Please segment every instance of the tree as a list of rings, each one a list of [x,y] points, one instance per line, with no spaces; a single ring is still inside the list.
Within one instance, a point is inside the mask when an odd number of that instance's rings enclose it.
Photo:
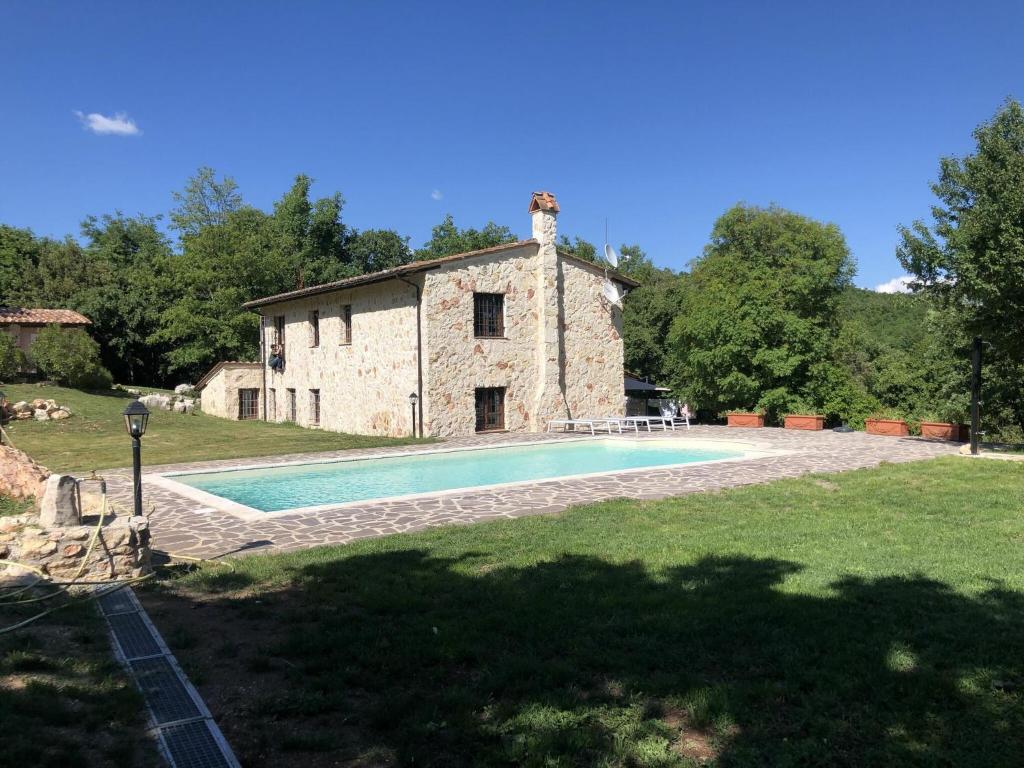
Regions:
[[[0,332],[0,380],[9,381],[21,371],[26,363],[24,353],[20,350],[11,334]]]
[[[340,193],[311,202],[309,196],[312,179],[301,173],[296,178],[291,188],[274,206],[273,222],[278,234],[281,257],[294,261],[296,273],[295,286],[300,287],[334,281],[358,274],[352,265],[346,249],[347,231],[340,217],[344,202]]]
[[[38,369],[46,376],[69,387],[87,389],[108,389],[112,383],[112,376],[100,363],[99,345],[84,331],[78,328],[67,329],[51,324],[39,332],[29,349],[29,356]]]
[[[491,247],[517,241],[516,237],[508,227],[498,225],[490,221],[480,231],[472,228],[460,229],[455,225],[452,215],[448,213],[441,222],[432,229],[431,239],[415,252],[415,260],[428,260]]]
[[[352,232],[346,245],[354,268],[361,274],[375,272],[396,267],[408,263],[413,259],[408,243],[409,238],[400,236],[395,230],[371,229],[359,232]]]
[[[905,268],[916,278],[911,287],[931,297],[942,310],[952,315],[942,326],[957,330],[947,345],[950,352],[964,353],[960,341],[977,334],[991,344],[986,353],[997,379],[986,386],[986,412],[999,412],[1019,430],[1024,429],[1024,386],[1012,382],[1020,382],[1020,362],[1024,357],[1024,108],[1011,98],[990,120],[974,130],[975,151],[963,158],[947,157],[940,160],[939,179],[930,186],[939,201],[933,208],[931,228],[919,220],[900,228],[901,242],[896,254]],[[998,430],[1008,425],[995,424]]]
[[[172,227],[180,232],[182,238],[195,235],[202,227],[224,224],[229,214],[242,208],[243,201],[235,181],[230,177],[223,177],[221,181],[217,181],[215,171],[208,167],[200,167],[194,175],[188,179],[184,191],[171,193],[178,206],[169,213]]]
[[[785,410],[823,402],[822,386],[837,330],[836,305],[843,290],[849,285],[855,268],[840,229],[776,207],[764,208],[736,205],[715,222],[710,243],[694,264],[669,334],[671,379],[676,389],[704,410],[720,413],[732,409],[762,409],[776,422]]]

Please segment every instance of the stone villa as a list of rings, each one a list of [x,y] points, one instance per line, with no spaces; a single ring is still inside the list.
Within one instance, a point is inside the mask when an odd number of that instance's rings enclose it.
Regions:
[[[11,336],[20,350],[27,356],[31,345],[41,330],[52,323],[67,328],[83,328],[91,323],[88,318],[77,312],[66,309],[8,307],[0,307],[0,329]],[[28,359],[28,371],[35,371],[30,359]]]
[[[551,418],[622,415],[624,411],[622,311],[602,292],[607,273],[602,267],[556,250],[557,201],[551,193],[537,191],[529,201],[533,238],[262,298],[245,304],[262,315],[262,356],[267,365],[222,362],[203,378],[203,410],[228,418],[260,418],[353,433],[399,436],[419,434],[449,437],[493,430],[542,431]],[[637,283],[612,272],[607,277],[626,290]]]

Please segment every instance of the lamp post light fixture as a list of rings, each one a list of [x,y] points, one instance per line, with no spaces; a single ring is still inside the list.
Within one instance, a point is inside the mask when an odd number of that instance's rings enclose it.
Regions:
[[[419,400],[418,393],[414,392],[410,394],[408,399],[411,406],[412,418],[412,436],[416,438],[416,410]]]
[[[134,494],[134,515],[142,516],[141,451],[141,438],[145,433],[150,413],[140,401],[135,399],[127,407],[123,413],[127,432],[132,437]]]

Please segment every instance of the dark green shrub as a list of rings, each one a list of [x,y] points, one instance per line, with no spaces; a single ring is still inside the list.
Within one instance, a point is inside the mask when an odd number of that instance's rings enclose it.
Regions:
[[[8,381],[13,378],[23,369],[25,362],[25,355],[17,345],[13,337],[9,334],[0,332],[0,380]]]
[[[82,329],[66,329],[56,325],[51,325],[41,331],[31,345],[29,353],[36,366],[43,375],[67,386],[80,389],[106,389],[112,386],[112,375],[101,365],[99,345]]]

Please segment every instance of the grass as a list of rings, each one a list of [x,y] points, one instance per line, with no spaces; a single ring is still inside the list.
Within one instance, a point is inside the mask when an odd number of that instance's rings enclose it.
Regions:
[[[141,696],[112,658],[103,622],[89,603],[64,609],[12,634],[0,635],[0,719],[3,729],[0,765],[62,768],[73,765],[119,768],[159,765],[154,743],[145,736],[145,716]],[[0,604],[0,626],[8,626],[43,609],[39,603],[16,606]]]
[[[126,434],[122,414],[131,396],[122,390],[92,393],[60,387],[29,384],[4,386],[9,402],[39,398],[51,398],[71,409],[73,417],[64,421],[37,422],[33,420],[13,421],[6,427],[14,444],[51,470],[79,473],[91,470],[131,465],[131,443]],[[232,458],[252,457],[301,452],[399,445],[426,441],[353,435],[306,429],[290,424],[276,424],[259,421],[232,421],[201,414],[187,415],[157,410],[152,414],[143,444],[143,462],[148,465]]]
[[[202,676],[202,690],[243,763],[314,768],[331,765],[635,766],[738,765],[1018,766],[1024,740],[1024,465],[948,459],[794,480],[656,502],[615,501],[573,509],[561,515],[446,528],[288,554],[251,556],[234,561],[235,571],[211,564],[150,587],[142,597],[168,638],[184,637],[178,656]]]
[[[31,511],[35,508],[35,498],[21,499],[16,499],[6,496],[0,496],[0,517],[13,516],[25,514]]]

